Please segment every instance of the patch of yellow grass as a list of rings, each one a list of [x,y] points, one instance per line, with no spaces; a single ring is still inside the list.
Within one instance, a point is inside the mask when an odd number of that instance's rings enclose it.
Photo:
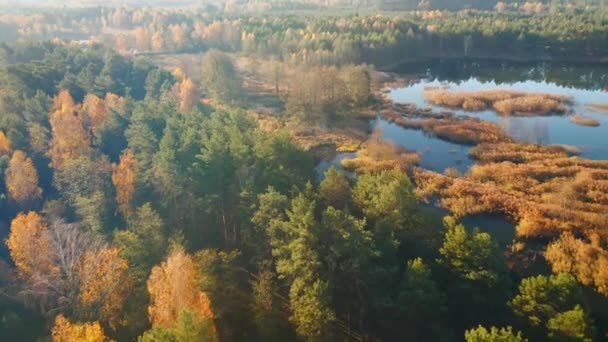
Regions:
[[[499,113],[503,115],[547,115],[553,113],[562,113],[566,111],[565,105],[570,103],[571,98],[565,95],[544,93],[528,93],[510,90],[484,90],[472,92],[458,91],[453,91],[437,88],[425,89],[424,96],[427,101],[435,105],[454,108],[461,108],[467,111],[479,111],[488,108],[492,108]]]

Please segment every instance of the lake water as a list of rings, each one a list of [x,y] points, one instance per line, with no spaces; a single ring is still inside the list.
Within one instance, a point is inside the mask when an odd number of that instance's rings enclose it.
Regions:
[[[426,102],[423,97],[424,87],[437,87],[442,86],[454,91],[475,91],[487,89],[508,89],[529,92],[543,92],[567,95],[573,97],[572,111],[593,118],[600,122],[600,127],[579,126],[571,122],[569,116],[565,115],[526,117],[508,117],[497,115],[493,110],[486,110],[478,112],[466,112],[462,110],[452,110],[457,115],[466,115],[497,123],[510,135],[519,141],[543,144],[562,144],[576,146],[581,150],[581,157],[592,159],[608,159],[608,114],[588,109],[587,105],[593,103],[608,103],[608,92],[601,90],[578,89],[570,87],[566,87],[544,81],[533,81],[529,80],[512,83],[497,83],[493,81],[484,81],[474,78],[470,78],[456,83],[437,80],[422,80],[404,88],[393,89],[389,95],[393,101],[414,103],[420,107],[431,107],[435,111],[445,110],[445,108],[434,106]],[[392,132],[386,136],[397,143],[401,143],[399,136]],[[385,127],[386,123],[377,123],[381,127]],[[430,143],[427,148],[433,148]]]
[[[486,89],[509,89],[528,92],[543,92],[570,95],[573,99],[572,111],[596,119],[601,123],[599,127],[580,126],[571,122],[569,116],[517,117],[507,117],[501,116],[490,110],[476,112],[454,111],[456,115],[466,115],[497,123],[516,140],[547,145],[554,144],[562,144],[575,146],[581,150],[581,157],[592,159],[608,159],[608,114],[590,110],[586,106],[592,103],[608,103],[608,66],[580,66],[554,65],[546,63],[530,65],[488,62],[444,61],[405,65],[398,71],[408,79],[414,80],[410,85],[400,88],[392,89],[389,94],[393,101],[414,103],[421,108],[430,107],[435,111],[445,111],[445,108],[430,105],[423,98],[424,87],[443,86],[455,91],[474,91]],[[417,150],[421,156],[420,167],[442,173],[448,167],[456,168],[464,174],[474,162],[468,155],[470,147],[441,140],[421,130],[407,129],[379,118],[371,121],[372,128],[380,127],[386,139],[412,150]],[[515,225],[498,216],[479,215],[464,218],[462,222],[470,229],[478,225],[482,231],[488,231],[501,246],[506,246],[515,236]],[[353,155],[340,153],[333,160],[322,162],[317,171],[321,174],[331,165],[339,166],[341,160]],[[442,216],[449,214],[446,210],[434,207],[426,207],[433,215]]]

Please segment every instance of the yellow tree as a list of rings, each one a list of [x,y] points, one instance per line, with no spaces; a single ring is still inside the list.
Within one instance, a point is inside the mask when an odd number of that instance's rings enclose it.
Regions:
[[[177,85],[177,89],[179,101],[179,108],[181,112],[190,112],[197,103],[199,99],[198,91],[193,81],[189,78],[185,78],[184,80]]]
[[[150,305],[148,309],[150,320],[153,325],[158,325],[170,328],[174,327],[179,317],[180,312],[186,310],[195,314],[199,319],[204,320],[206,319],[213,320],[214,315],[212,310],[210,300],[207,294],[199,290],[199,274],[196,265],[191,256],[187,254],[182,250],[178,249],[171,254],[167,260],[160,265],[153,268],[147,283],[150,296]]]
[[[128,274],[129,269],[126,260],[121,257],[117,248],[113,247],[105,247],[95,251],[86,251],[79,264],[78,274],[82,284],[80,289],[79,302],[86,316],[93,318],[97,318],[110,323],[114,327],[119,320],[119,314],[131,288],[132,282]]]
[[[21,278],[30,278],[34,273],[49,274],[54,274],[57,270],[53,262],[52,247],[47,225],[43,220],[41,216],[34,212],[30,212],[26,214],[20,213],[12,222],[9,237],[6,243],[10,252],[11,257],[15,263],[18,273]]]
[[[149,31],[147,28],[141,27],[137,27],[134,32],[135,40],[135,44],[136,48],[142,51],[149,51],[150,49],[150,36]]]
[[[91,154],[90,139],[89,133],[85,130],[82,117],[79,112],[80,108],[74,102],[71,96],[67,90],[62,90],[54,100],[54,105],[49,116],[49,119],[52,131],[52,138],[49,153],[51,160],[51,166],[56,169],[60,167],[68,160],[74,159],[78,157],[87,156]]]
[[[118,111],[122,111],[124,108],[124,97],[122,97],[116,94],[109,92],[107,92],[105,98],[105,104],[106,108]]]
[[[92,130],[93,134],[98,135],[101,126],[105,120],[108,114],[108,109],[104,101],[100,98],[93,94],[89,94],[84,97],[83,103],[83,112],[85,116],[86,125]]]
[[[98,322],[84,323],[72,323],[62,315],[57,315],[52,331],[52,336],[53,342],[111,342],[112,340],[106,337],[99,323]]]
[[[4,132],[0,131],[0,155],[4,154],[8,154],[10,151],[10,145],[11,147],[10,139],[6,136]]]
[[[10,198],[19,203],[22,203],[39,198],[41,195],[42,191],[38,185],[38,174],[31,159],[22,151],[18,150],[14,152],[14,153],[10,161],[6,174],[6,185]]]
[[[116,190],[116,200],[123,215],[128,216],[132,208],[132,202],[135,191],[140,168],[139,169],[139,164],[134,154],[130,149],[121,155],[119,165],[114,164],[113,167],[112,181]]]

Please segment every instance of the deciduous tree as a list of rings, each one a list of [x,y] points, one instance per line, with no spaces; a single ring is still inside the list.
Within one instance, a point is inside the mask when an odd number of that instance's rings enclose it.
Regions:
[[[49,117],[52,133],[52,138],[49,153],[51,160],[51,166],[56,169],[61,167],[66,161],[77,158],[91,155],[92,151],[90,145],[91,138],[89,134],[85,129],[83,123],[83,118],[79,112],[80,108],[74,102],[71,96],[67,90],[62,90],[55,98],[54,105]]]
[[[9,164],[6,174],[6,185],[10,198],[19,203],[23,203],[40,198],[42,191],[38,185],[38,174],[31,159],[23,152],[19,150],[14,152]]]
[[[65,318],[63,315],[58,315],[55,320],[55,323],[52,329],[52,336],[53,342],[112,342],[112,340],[106,337],[99,322],[83,323],[74,323]]]
[[[7,243],[11,257],[15,263],[20,277],[25,279],[32,277],[37,273],[45,275],[54,274],[58,271],[57,267],[53,263],[54,246],[48,231],[48,227],[41,216],[34,212],[30,212],[26,214],[22,213],[12,220],[10,234]]]
[[[113,164],[112,167],[113,171],[112,176],[112,182],[116,190],[116,200],[119,206],[121,212],[126,218],[131,214],[133,199],[136,189],[139,173],[139,163],[133,152],[131,150],[127,150],[121,155],[119,164]]]
[[[168,258],[168,260],[153,268],[148,281],[148,290],[150,294],[150,305],[148,309],[150,320],[153,325],[157,325],[169,328],[175,327],[178,321],[180,312],[184,310],[190,311],[199,319],[204,320],[206,319],[213,320],[214,316],[211,306],[210,300],[207,294],[199,290],[199,277],[197,268],[191,256],[187,254],[181,249],[176,249]]]

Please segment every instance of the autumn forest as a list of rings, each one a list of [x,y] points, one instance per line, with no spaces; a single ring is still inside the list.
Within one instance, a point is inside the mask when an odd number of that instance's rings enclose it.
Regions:
[[[570,145],[521,138],[505,121],[547,118],[601,133],[608,109],[608,10],[602,1],[385,1],[348,2],[285,1],[201,2],[194,4],[109,7],[97,5],[0,8],[0,341],[108,342],[331,341],[459,341],[475,342],[570,341],[607,341],[608,332],[608,158]],[[487,84],[513,84],[522,79],[551,83],[551,89],[592,89],[595,102],[583,104],[569,93],[488,88]],[[428,162],[431,146],[422,148],[391,138],[393,132],[451,146],[444,155],[456,161],[441,170]],[[471,82],[472,76],[460,76],[461,69],[478,74],[484,89],[461,90],[458,83]],[[416,98],[396,99],[396,90],[413,87],[428,78]],[[496,237],[499,228],[470,222],[499,222],[513,230],[506,242]],[[534,63],[541,63],[542,79],[532,75]],[[417,70],[405,76],[408,66]]]

